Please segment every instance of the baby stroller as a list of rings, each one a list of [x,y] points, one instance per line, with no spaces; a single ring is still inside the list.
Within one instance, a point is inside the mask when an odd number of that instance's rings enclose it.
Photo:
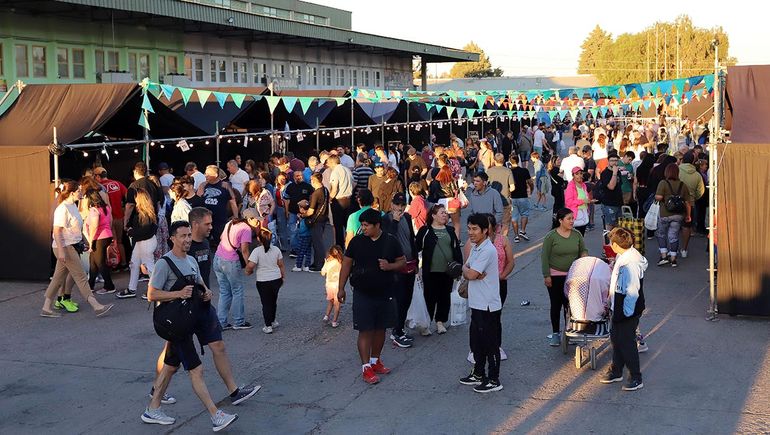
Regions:
[[[569,303],[564,312],[566,326],[561,333],[561,346],[564,354],[568,353],[568,345],[573,344],[577,345],[575,352],[575,364],[578,369],[590,362],[591,369],[596,369],[596,352],[607,345],[610,334],[609,301],[609,289],[611,273],[610,267],[601,259],[593,257],[584,257],[575,261],[570,268],[565,284],[565,294]],[[592,346],[591,342],[603,342],[599,347]],[[584,353],[588,353],[588,358],[584,358]]]

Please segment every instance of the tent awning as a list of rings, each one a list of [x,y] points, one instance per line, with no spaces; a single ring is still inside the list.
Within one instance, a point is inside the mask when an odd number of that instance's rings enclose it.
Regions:
[[[755,143],[770,143],[770,132],[766,127],[767,114],[770,110],[770,65],[753,65],[751,66],[742,66],[728,67],[726,90],[727,107],[732,114],[731,137],[732,142]]]
[[[0,119],[0,146],[45,146],[53,143],[53,128],[57,127],[57,137],[60,144],[71,143],[96,130],[107,121],[133,96],[140,92],[140,87],[136,84],[120,84],[76,85],[29,85],[25,87],[10,109]]]

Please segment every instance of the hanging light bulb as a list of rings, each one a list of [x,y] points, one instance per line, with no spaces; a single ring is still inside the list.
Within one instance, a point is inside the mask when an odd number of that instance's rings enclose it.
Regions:
[[[155,142],[153,141],[151,141],[150,144],[150,146],[155,146]]]
[[[101,152],[101,153],[106,155],[107,154],[107,150],[106,149],[102,149]]]
[[[119,152],[116,148],[116,150],[114,150],[114,154],[117,155],[119,154]]]
[[[258,141],[262,141],[262,137],[260,137],[259,136]]]
[[[249,137],[249,140],[250,142],[254,140],[254,139],[253,135],[252,137]]]
[[[161,143],[160,146],[161,149],[164,149],[165,148],[164,144]]]
[[[233,140],[229,139],[228,138],[227,143],[232,143],[232,141]]]
[[[138,148],[135,148],[134,151],[135,154],[138,154],[139,152]]]
[[[209,140],[206,140],[205,143],[205,145],[209,145],[210,144]]]
[[[194,144],[192,143],[190,143],[188,144],[190,148],[193,148],[194,146]]]
[[[83,157],[88,157],[88,153],[87,151],[83,151]]]

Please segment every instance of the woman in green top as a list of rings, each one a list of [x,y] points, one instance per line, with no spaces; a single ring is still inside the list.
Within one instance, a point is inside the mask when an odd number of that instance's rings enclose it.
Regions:
[[[462,263],[462,256],[458,239],[452,226],[448,224],[449,216],[443,204],[435,204],[429,212],[425,226],[420,229],[415,237],[416,250],[422,253],[422,274],[424,289],[424,294],[429,316],[436,321],[437,333],[442,334],[446,332],[446,323],[449,317],[453,279],[447,272],[447,263],[452,260]],[[421,334],[430,336],[430,329],[426,328]]]
[[[555,214],[559,226],[548,233],[544,239],[541,257],[544,282],[547,287],[551,304],[550,311],[550,316],[552,327],[552,333],[549,337],[549,345],[554,346],[560,346],[560,315],[562,306],[567,307],[568,303],[564,290],[567,274],[573,262],[579,258],[588,254],[583,237],[574,227],[574,214],[569,208],[562,208]]]
[[[686,184],[679,180],[679,168],[676,163],[669,163],[664,170],[665,179],[659,182],[654,199],[660,203],[660,211],[656,236],[659,245],[660,257],[657,265],[662,266],[670,263],[672,267],[677,267],[677,255],[679,248],[679,234],[683,223],[689,224],[691,220],[691,205],[693,199]],[[681,198],[679,210],[669,210],[667,203],[671,197],[677,195]]]

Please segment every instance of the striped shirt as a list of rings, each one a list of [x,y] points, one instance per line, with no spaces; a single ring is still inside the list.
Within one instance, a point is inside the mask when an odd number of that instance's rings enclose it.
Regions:
[[[373,169],[368,166],[357,166],[352,172],[355,185],[353,192],[354,198],[357,194],[359,189],[369,189],[368,183],[369,177],[374,174]]]

